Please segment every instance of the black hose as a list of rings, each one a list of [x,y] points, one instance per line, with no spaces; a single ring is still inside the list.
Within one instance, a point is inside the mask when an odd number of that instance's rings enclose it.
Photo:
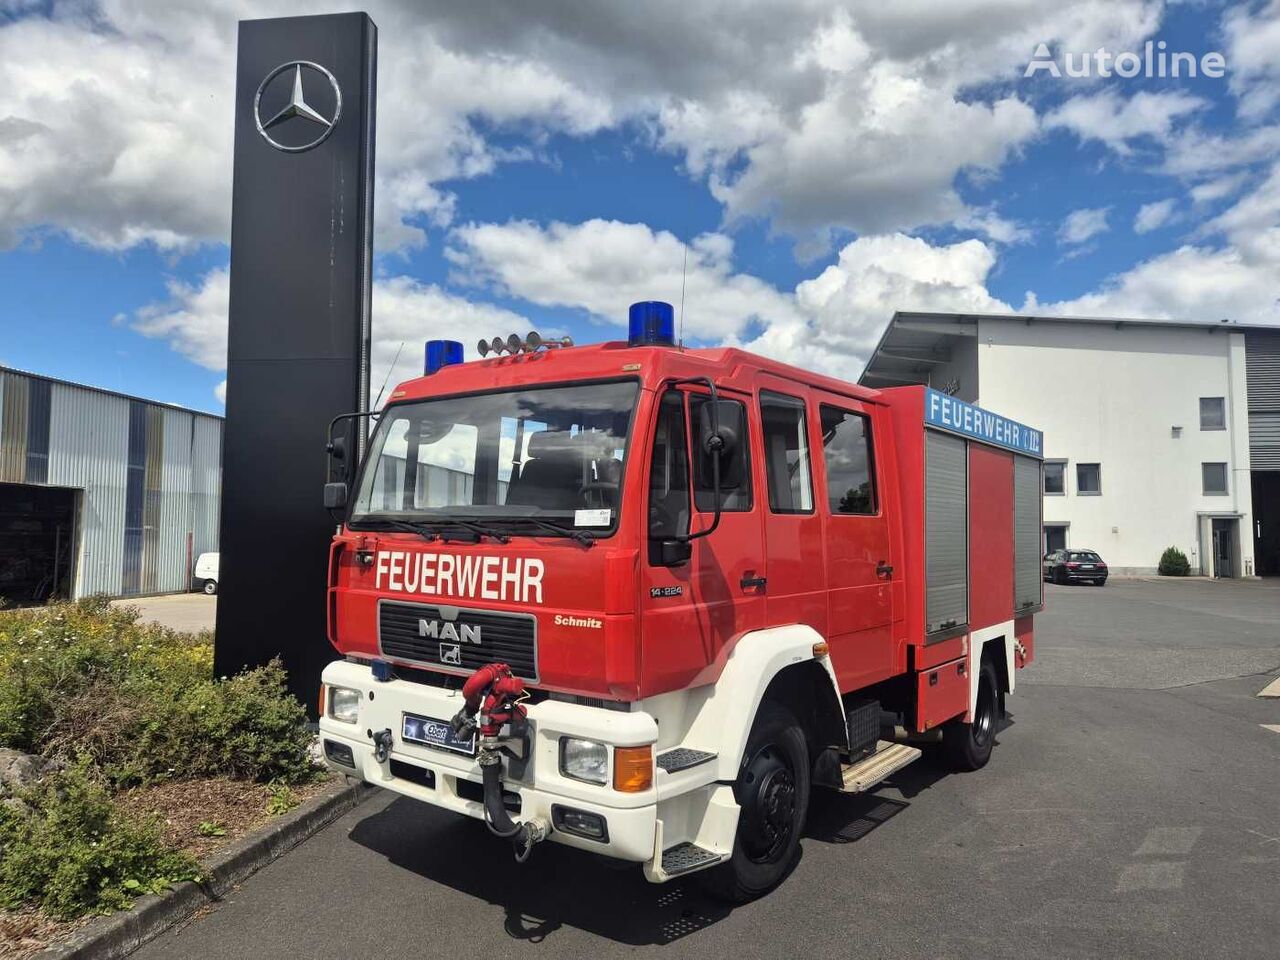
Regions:
[[[483,766],[483,792],[486,824],[491,832],[502,838],[517,840],[523,839],[522,833],[527,832],[524,824],[513,821],[506,810],[502,794],[501,763],[495,763]]]

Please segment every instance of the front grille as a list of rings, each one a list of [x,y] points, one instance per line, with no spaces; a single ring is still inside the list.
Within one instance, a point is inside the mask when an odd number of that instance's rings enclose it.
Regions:
[[[528,680],[537,680],[536,645],[536,617],[529,615],[383,600],[379,604],[379,636],[382,653],[388,658],[419,662],[438,669],[467,674],[488,663],[501,662],[509,664],[514,674]],[[423,622],[427,626],[424,636]]]

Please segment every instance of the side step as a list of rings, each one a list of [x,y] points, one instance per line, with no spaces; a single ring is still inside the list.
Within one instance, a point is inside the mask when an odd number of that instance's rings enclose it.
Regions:
[[[904,744],[881,740],[877,743],[876,752],[867,758],[855,763],[841,765],[842,784],[841,793],[862,793],[922,756],[922,751],[918,748]]]
[[[710,866],[721,861],[721,856],[687,841],[663,851],[661,863],[662,870],[669,878]]]
[[[717,754],[689,748],[675,748],[659,755],[656,760],[657,766],[669,773],[673,773],[709,762],[717,758]]]

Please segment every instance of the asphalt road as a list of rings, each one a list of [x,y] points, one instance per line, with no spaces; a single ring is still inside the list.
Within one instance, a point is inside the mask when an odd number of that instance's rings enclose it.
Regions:
[[[521,868],[481,825],[388,795],[371,800],[292,853],[254,876],[215,910],[139,950],[138,959],[300,957],[306,958],[536,956],[608,958],[644,949],[670,957],[1073,958],[1276,957],[1280,938],[1280,735],[1261,724],[1280,724],[1280,702],[1254,696],[1280,669],[1280,582],[1114,582],[1105,587],[1052,587],[1038,627],[1037,664],[1023,672],[992,762],[980,773],[943,775],[921,761],[869,796],[851,799],[817,791],[800,862],[785,884],[763,900],[731,910],[702,896],[692,881],[650,887],[638,874],[547,843]]]

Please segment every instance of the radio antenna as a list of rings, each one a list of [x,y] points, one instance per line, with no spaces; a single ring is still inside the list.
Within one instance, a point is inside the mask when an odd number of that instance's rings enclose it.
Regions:
[[[371,409],[376,410],[378,407],[395,366],[406,342],[402,341],[392,362],[389,368],[377,398],[372,405]]]
[[[687,261],[688,247],[686,243],[684,250],[682,272],[682,278],[678,336],[678,344],[680,349],[683,350],[683,321],[685,298],[687,271]]]

